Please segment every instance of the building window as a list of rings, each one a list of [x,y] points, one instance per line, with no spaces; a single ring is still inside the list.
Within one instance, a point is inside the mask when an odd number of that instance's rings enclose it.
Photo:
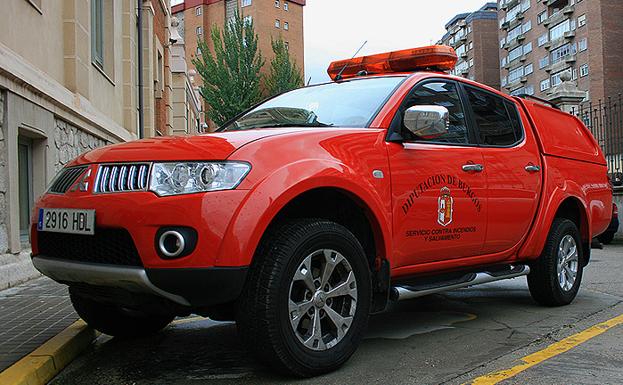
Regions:
[[[196,51],[196,55],[199,56],[201,56],[202,52],[200,48],[201,47],[197,47]]]
[[[532,22],[533,21],[529,20],[523,25],[523,33],[526,33],[532,29]]]
[[[247,26],[251,24],[252,24],[253,20],[252,16],[248,15],[250,16],[245,16],[243,19],[244,25]]]
[[[197,6],[195,9],[195,13],[197,17],[198,16],[202,15],[202,8],[201,6]]]
[[[565,20],[557,25],[550,29],[550,40],[552,41],[563,37],[565,33],[571,31],[571,24],[569,20]]]
[[[548,17],[548,13],[547,10],[543,12],[539,14],[538,13],[537,20],[538,24],[542,24]]]
[[[18,139],[18,173],[19,205],[19,223],[21,242],[28,243],[28,235],[30,220],[30,215],[33,205],[33,171],[32,140],[19,136]]]
[[[587,46],[587,38],[583,38],[585,39],[580,40],[578,44],[579,46],[579,52],[586,51],[588,47]]]
[[[281,26],[280,20],[278,19],[276,19],[275,22],[275,28],[280,28]]]
[[[580,17],[579,15],[577,22],[578,28],[582,27],[586,25],[586,15],[581,15]]]
[[[531,52],[532,52],[533,48],[532,42],[529,42],[523,46],[523,54],[527,54]]]
[[[524,76],[524,67],[520,67],[509,71],[508,79],[508,83],[513,83],[517,81],[522,77]]]
[[[252,5],[252,0],[242,0],[241,3],[241,7],[246,7]]]
[[[501,86],[504,87],[507,85],[508,81],[506,76],[505,76],[501,78]]]
[[[549,40],[549,35],[550,34],[546,33],[540,36],[539,35],[538,42],[538,46],[540,47],[546,44]]]
[[[199,27],[196,27],[196,34],[198,35],[202,35],[203,33],[203,28],[201,26],[197,26]]]
[[[473,48],[473,42],[470,41],[468,46],[468,50],[472,50]]]
[[[289,5],[285,0],[283,6],[284,11],[289,11]]]
[[[280,0],[275,0],[275,3],[274,4],[276,8],[280,8]]]
[[[502,38],[500,41],[500,48],[504,48],[503,47],[506,42],[506,38]]]
[[[540,90],[543,91],[548,90],[550,87],[550,80],[548,79],[541,81],[540,86]]]
[[[524,73],[526,76],[532,74],[533,72],[533,64],[531,63],[527,65],[526,65],[524,69]]]
[[[284,22],[284,30],[289,30],[289,24],[288,22]]]
[[[473,58],[469,60],[469,67],[473,67],[474,65],[474,60]]]
[[[566,44],[556,49],[551,52],[551,63],[554,64],[559,62],[576,53],[576,48],[575,44]]]
[[[585,65],[580,66],[580,77],[585,77],[589,75],[589,65],[587,64],[583,64]]]
[[[93,62],[103,68],[104,64],[104,0],[91,0],[91,30],[92,58]]]
[[[539,60],[539,69],[542,69],[549,65],[549,55]]]
[[[286,40],[285,45],[286,50],[289,50],[289,41],[288,43]]]

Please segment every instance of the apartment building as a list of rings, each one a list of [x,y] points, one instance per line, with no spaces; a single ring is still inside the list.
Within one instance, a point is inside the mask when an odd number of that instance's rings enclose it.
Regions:
[[[470,13],[465,13],[457,15],[445,25],[446,33],[438,43],[451,46],[456,50],[459,60],[452,73],[496,88],[500,88],[499,63],[499,50],[497,44],[498,37],[497,10],[497,3],[487,3],[477,11]]]
[[[513,95],[528,94],[546,98],[551,89],[561,83],[561,74],[567,72],[571,74],[579,89],[587,92],[587,99],[594,101],[603,100],[608,97],[617,95],[623,91],[623,70],[621,64],[623,57],[623,42],[620,38],[623,28],[623,3],[619,0],[500,0],[499,5],[499,43],[502,90]]]
[[[29,245],[28,230],[33,201],[44,192],[49,182],[62,167],[79,154],[103,145],[151,136],[170,134],[174,131],[174,106],[175,92],[170,64],[171,33],[169,27],[171,12],[168,0],[69,0],[57,1],[35,0],[8,0],[3,3],[4,20],[0,25],[0,289],[34,274],[28,256]],[[139,108],[139,94],[143,95],[143,112]],[[139,88],[139,70],[142,75],[143,86]],[[140,35],[138,26],[139,14],[142,21]],[[144,65],[139,68],[139,54]]]
[[[236,11],[246,20],[252,20],[259,40],[258,45],[262,55],[266,62],[263,71],[268,71],[270,62],[274,56],[271,44],[272,39],[282,38],[288,47],[291,57],[300,69],[304,72],[304,52],[303,11],[307,0],[186,0],[172,7],[173,14],[179,21],[179,32],[185,43],[186,59],[191,74],[196,74],[191,78],[194,87],[198,91],[201,81],[191,61],[199,55],[198,41],[205,40],[208,44],[208,48],[213,49],[210,32],[214,25],[222,30],[228,20],[233,17]]]

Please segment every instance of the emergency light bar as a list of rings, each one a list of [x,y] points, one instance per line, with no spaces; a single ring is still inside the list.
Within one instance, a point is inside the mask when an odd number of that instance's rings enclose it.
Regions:
[[[448,46],[440,45],[410,49],[366,56],[358,57],[350,59],[332,62],[327,71],[333,81],[359,76],[362,71],[367,74],[381,74],[403,72],[414,72],[420,70],[449,71],[453,69],[457,62],[458,58],[454,49]]]

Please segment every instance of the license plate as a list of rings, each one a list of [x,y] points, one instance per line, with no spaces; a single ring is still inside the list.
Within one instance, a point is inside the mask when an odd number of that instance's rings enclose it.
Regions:
[[[55,209],[41,208],[39,211],[37,229],[41,231],[64,233],[94,235],[95,215],[95,210],[73,209]]]

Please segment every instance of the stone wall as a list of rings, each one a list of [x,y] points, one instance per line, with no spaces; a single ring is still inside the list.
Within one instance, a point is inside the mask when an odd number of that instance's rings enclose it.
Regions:
[[[55,119],[54,143],[56,148],[55,155],[55,171],[57,172],[70,161],[81,154],[96,148],[107,144],[107,142],[83,131],[72,125],[60,119]]]

